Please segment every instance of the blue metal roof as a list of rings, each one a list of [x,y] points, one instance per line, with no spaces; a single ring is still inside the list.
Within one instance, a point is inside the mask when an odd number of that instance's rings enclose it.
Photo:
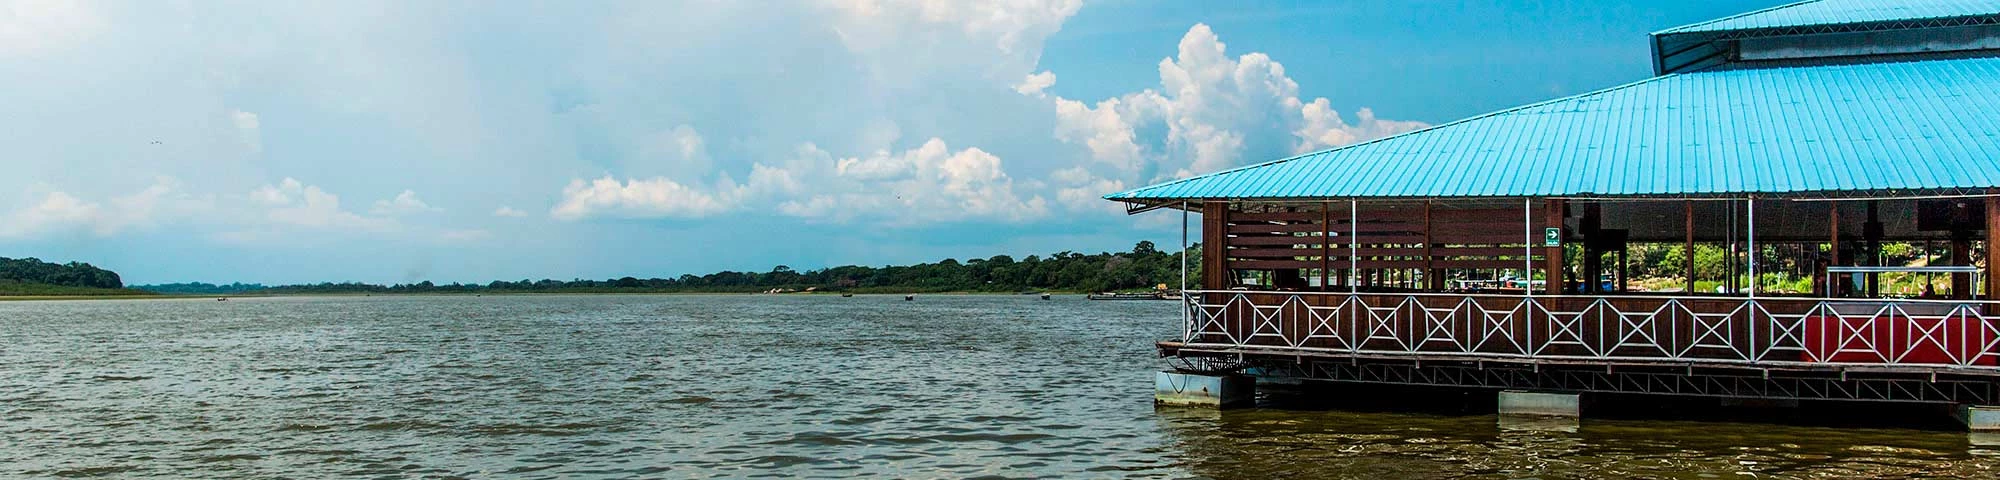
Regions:
[[[1655,35],[1742,30],[1795,28],[1885,22],[1913,22],[1975,16],[2000,15],[2000,0],[1810,0],[1659,31]]]
[[[1378,140],[1108,195],[1113,200],[1248,198],[1671,196],[1759,193],[1929,191],[2000,188],[2000,58],[1965,58],[1864,64],[1706,71],[1665,75],[1622,86],[1502,111]]]

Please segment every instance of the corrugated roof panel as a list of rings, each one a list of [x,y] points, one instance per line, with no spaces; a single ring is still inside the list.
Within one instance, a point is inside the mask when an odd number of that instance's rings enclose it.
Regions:
[[[1811,0],[1658,31],[1654,35],[1836,25],[1952,18],[2000,14],[2000,0]]]
[[[1640,196],[2000,188],[2000,58],[1960,58],[1902,62],[1681,73],[1467,119],[1411,133],[1253,166],[1107,195],[1107,199],[1589,196]]]

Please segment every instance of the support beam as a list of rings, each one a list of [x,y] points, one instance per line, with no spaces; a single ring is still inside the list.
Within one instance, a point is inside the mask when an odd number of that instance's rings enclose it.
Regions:
[[[1350,261],[1349,272],[1354,276],[1349,286],[1350,293],[1358,293],[1358,285],[1360,281],[1360,273],[1358,269],[1358,200],[1350,200],[1349,241],[1349,252],[1348,257]]]
[[[1321,233],[1320,244],[1321,248],[1320,279],[1320,291],[1330,291],[1331,285],[1331,244],[1333,236],[1332,228],[1333,222],[1331,215],[1332,202],[1322,202]]]
[[[1254,405],[1255,395],[1255,378],[1247,375],[1227,374],[1216,376],[1162,371],[1156,373],[1156,405],[1215,408],[1220,409]]]
[[[1830,209],[1829,220],[1830,240],[1828,261],[1826,267],[1841,266],[1840,223],[1840,204],[1836,202],[1828,202]],[[1825,266],[1821,268],[1821,277],[1827,279],[1822,295],[1826,297],[1837,297],[1843,294],[1841,287],[1844,283],[1840,275],[1826,274]]]
[[[1498,410],[1500,416],[1522,416],[1567,417],[1571,418],[1580,417],[1580,394],[1539,393],[1517,390],[1506,390],[1498,394]]]
[[[1686,242],[1684,246],[1684,270],[1686,277],[1686,291],[1690,294],[1695,293],[1696,287],[1695,260],[1695,234],[1694,211],[1694,201],[1688,200],[1684,202],[1685,216],[1685,228]]]
[[[1996,282],[2000,273],[2000,197],[1986,197],[1985,202],[1985,254],[1986,264],[1984,273],[1985,291],[1986,299],[2000,301],[2000,282]],[[1988,315],[2000,314],[2000,308],[1988,304]]]
[[[1565,231],[1558,235],[1558,243],[1554,246],[1544,246],[1546,281],[1546,293],[1550,295],[1559,295],[1564,293],[1564,283],[1563,274],[1566,269],[1563,243],[1563,238],[1567,236]],[[1565,200],[1556,199],[1547,201],[1545,216],[1545,228],[1554,228],[1561,229],[1565,215]]]
[[[1432,211],[1433,205],[1431,200],[1425,200],[1423,213],[1424,227],[1423,235],[1424,241],[1423,253],[1424,257],[1424,280],[1426,284],[1426,289],[1435,292],[1445,290],[1445,279],[1441,272],[1434,268],[1434,250],[1435,244],[1432,238],[1433,227]]]
[[[1862,265],[1871,266],[1881,266],[1881,244],[1884,234],[1883,227],[1878,215],[1878,200],[1867,200],[1866,221],[1863,226],[1863,234],[1866,241],[1867,258],[1865,262],[1857,262]],[[1877,299],[1880,295],[1880,275],[1871,273],[1865,274],[1865,296]]]
[[[1749,297],[1754,299],[1757,293],[1758,277],[1758,260],[1760,256],[1756,242],[1756,233],[1755,196],[1746,199],[1746,242],[1747,246],[1746,265],[1748,277],[1747,293]]]
[[[1533,230],[1532,199],[1523,198],[1523,218],[1524,238],[1523,250],[1522,290],[1526,296],[1532,296],[1534,291],[1532,284],[1533,262],[1532,256],[1536,239]]]
[[[1966,426],[1969,431],[1976,432],[2000,432],[2000,407],[1976,405],[1961,405],[1955,413],[1958,420]]]
[[[1229,210],[1229,204],[1225,201],[1211,199],[1204,202],[1202,224],[1202,288],[1209,290],[1223,290],[1231,287],[1230,275],[1227,269],[1227,252],[1226,248]]]
[[[1583,239],[1582,250],[1582,267],[1580,294],[1605,293],[1600,280],[1603,274],[1602,257],[1604,252],[1601,248],[1603,244],[1602,231],[1602,203],[1591,203],[1584,206],[1579,222],[1579,229]]]
[[[1981,219],[1972,219],[1970,213],[1973,199],[1960,199],[1952,203],[1950,249],[1950,264],[1954,266],[1971,266],[1972,229]],[[1978,297],[1973,293],[1973,276],[1969,273],[1955,273],[1950,275],[1951,287],[1951,299],[1968,300]]]

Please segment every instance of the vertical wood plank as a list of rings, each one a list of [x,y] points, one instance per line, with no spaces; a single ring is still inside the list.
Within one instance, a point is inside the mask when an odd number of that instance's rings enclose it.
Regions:
[[[1695,260],[1695,241],[1694,200],[1688,200],[1684,202],[1685,218],[1685,230],[1686,242],[1684,246],[1684,270],[1686,274],[1686,288],[1688,293],[1693,294],[1696,288]]]
[[[1551,295],[1558,295],[1563,293],[1564,281],[1563,276],[1565,260],[1563,242],[1559,238],[1557,245],[1552,247],[1544,247],[1546,279],[1545,280],[1546,292]],[[1544,214],[1545,228],[1561,228],[1563,224],[1565,205],[1565,201],[1560,199],[1547,200]]]
[[[1202,231],[1203,246],[1202,251],[1202,288],[1210,290],[1218,290],[1230,288],[1226,267],[1227,261],[1227,231],[1229,206],[1226,201],[1212,199],[1204,202],[1203,208]]]

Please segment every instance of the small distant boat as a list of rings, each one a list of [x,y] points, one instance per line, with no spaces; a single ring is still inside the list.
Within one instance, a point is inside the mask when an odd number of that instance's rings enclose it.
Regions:
[[[1049,300],[1051,299],[1051,295],[1047,293],[1043,293],[1039,295],[1042,300]]]
[[[915,295],[911,294],[913,295],[906,295],[905,297],[905,301],[914,301],[915,299]]]
[[[850,298],[854,296],[854,294],[850,293],[842,293],[840,296],[843,298]]]
[[[1164,293],[1157,292],[1135,293],[1124,293],[1106,292],[1086,295],[1088,300],[1169,300],[1170,298]]]
[[[228,301],[228,298],[224,297],[220,297],[222,298],[217,298],[217,301]]]

